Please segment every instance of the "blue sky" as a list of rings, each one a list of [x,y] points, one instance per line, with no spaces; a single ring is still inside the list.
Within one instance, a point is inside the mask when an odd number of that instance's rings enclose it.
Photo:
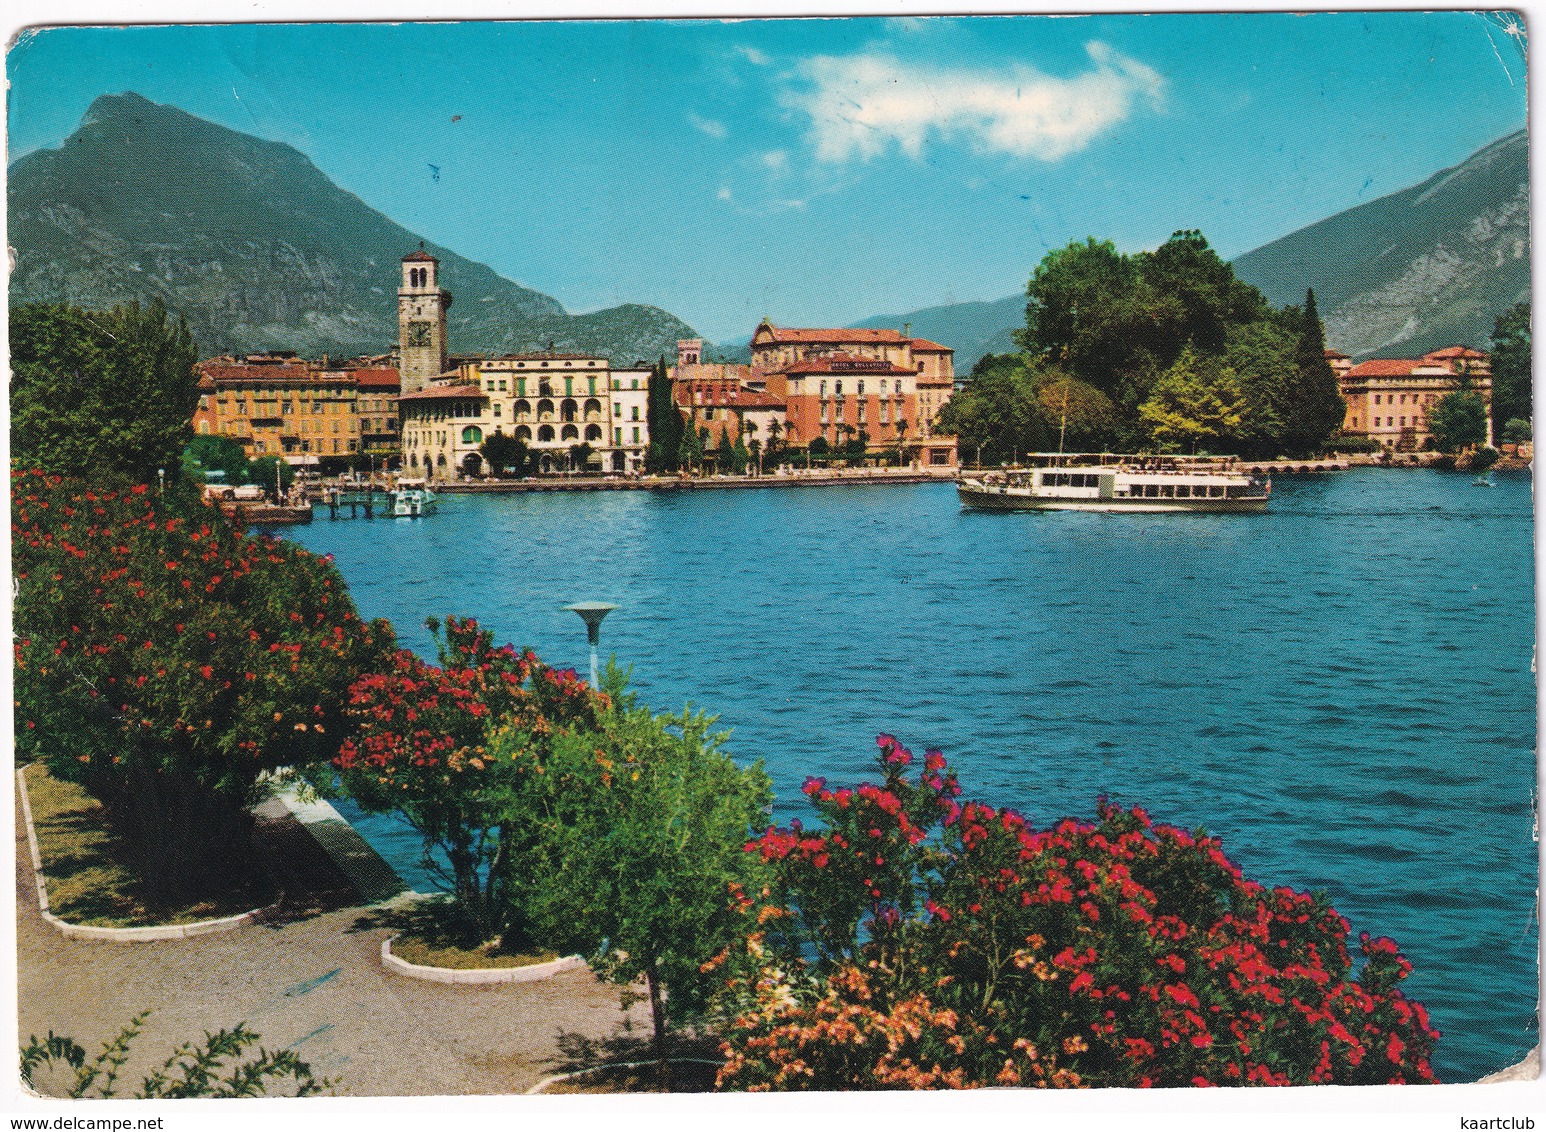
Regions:
[[[1129,250],[1157,246],[1175,229],[1196,227],[1230,257],[1354,204],[1407,186],[1525,124],[1524,59],[1496,16],[1381,12],[1299,16],[1256,13],[1225,15],[370,25],[351,24],[52,29],[23,40],[8,56],[10,156],[62,142],[97,95],[127,90],[301,150],[335,181],[405,226],[581,311],[633,300],[663,306],[717,341],[746,336],[763,314],[785,324],[830,325],[952,301],[995,299],[1020,289],[1047,250],[1093,234]]]

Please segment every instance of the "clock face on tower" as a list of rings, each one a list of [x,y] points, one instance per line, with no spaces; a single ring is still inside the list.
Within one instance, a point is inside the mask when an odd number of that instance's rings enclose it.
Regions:
[[[432,324],[424,321],[409,322],[408,328],[407,345],[411,347],[426,347],[431,346]]]

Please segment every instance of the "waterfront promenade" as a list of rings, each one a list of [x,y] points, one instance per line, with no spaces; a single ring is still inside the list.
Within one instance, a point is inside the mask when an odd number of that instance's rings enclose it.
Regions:
[[[153,1009],[121,1077],[125,1096],[180,1043],[245,1021],[268,1049],[291,1048],[320,1076],[333,1078],[338,1096],[518,1094],[550,1075],[635,1050],[650,1031],[646,1004],[621,1011],[617,987],[600,982],[585,968],[529,984],[453,986],[402,978],[382,970],[380,944],[390,933],[372,910],[352,902],[349,882],[323,865],[285,877],[290,917],[221,934],[172,941],[130,944],[66,939],[43,922],[39,911],[31,861],[18,803],[16,900],[19,1037],[68,1034],[93,1054],[137,1013]],[[306,834],[293,819],[270,811],[268,835],[287,840],[295,857],[307,855]]]

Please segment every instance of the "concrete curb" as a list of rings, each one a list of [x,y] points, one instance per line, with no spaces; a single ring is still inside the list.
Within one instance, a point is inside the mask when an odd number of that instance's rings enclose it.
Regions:
[[[52,913],[50,909],[39,843],[35,829],[25,774],[28,767],[20,767],[16,773],[37,891],[40,913],[43,920],[68,938],[133,943],[181,939],[227,931],[261,921],[277,912],[284,901],[283,892],[272,905],[223,918],[176,925],[154,925],[120,928],[70,923]]]
[[[536,1095],[542,1093],[551,1085],[581,1077],[607,1069],[617,1069],[636,1068],[656,1065],[656,1059],[618,1063],[608,1063],[568,1073],[549,1076],[525,1091],[523,1095]],[[668,1058],[667,1061],[676,1064],[691,1064],[722,1065],[722,1062],[699,1058]]]
[[[530,982],[548,978],[565,971],[584,966],[585,960],[577,955],[563,957],[542,963],[513,967],[470,969],[453,969],[412,964],[394,955],[390,949],[395,935],[381,942],[381,963],[389,970],[404,977],[450,984],[490,984]]]

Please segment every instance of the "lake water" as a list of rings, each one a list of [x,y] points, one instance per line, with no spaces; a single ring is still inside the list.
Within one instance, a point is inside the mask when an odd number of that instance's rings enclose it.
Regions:
[[[798,786],[808,773],[847,783],[871,775],[875,733],[889,730],[912,748],[943,747],[969,796],[1021,809],[1037,824],[1092,814],[1097,794],[1146,806],[1157,820],[1215,832],[1253,880],[1326,891],[1357,930],[1393,936],[1416,966],[1406,990],[1428,1005],[1443,1035],[1435,1061],[1442,1080],[1469,1080],[1520,1059],[1537,1040],[1534,617],[1531,480],[1501,473],[1491,491],[1454,472],[1369,470],[1276,480],[1270,512],[1257,516],[963,513],[950,485],[450,497],[426,520],[319,521],[286,536],[336,558],[363,616],[391,618],[405,645],[427,653],[426,615],[467,614],[556,665],[587,666],[584,626],[561,605],[590,598],[619,604],[603,626],[602,650],[633,666],[633,688],[658,710],[694,704],[717,714],[738,759],[763,759],[775,783],[781,824],[805,808]],[[360,823],[412,884],[423,885],[413,836],[379,818]]]

